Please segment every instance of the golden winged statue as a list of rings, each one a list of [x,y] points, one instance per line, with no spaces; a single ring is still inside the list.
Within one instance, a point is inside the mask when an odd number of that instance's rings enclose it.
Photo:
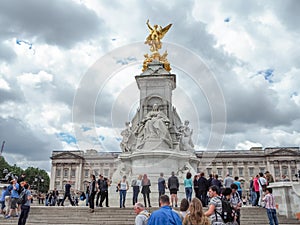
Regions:
[[[159,25],[156,25],[156,24],[152,27],[149,22],[149,18],[146,23],[150,31],[150,33],[146,39],[145,44],[151,45],[150,46],[150,51],[153,52],[158,52],[158,49],[161,49],[162,45],[160,40],[161,40],[168,31],[172,25],[173,24],[170,24],[163,28]]]

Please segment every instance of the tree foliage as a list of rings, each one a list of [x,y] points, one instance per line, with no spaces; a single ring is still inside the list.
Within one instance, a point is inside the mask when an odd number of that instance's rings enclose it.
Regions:
[[[3,173],[4,169],[7,169],[9,173],[10,172],[11,172],[15,175],[20,176],[24,173],[26,175],[25,180],[26,181],[30,184],[32,190],[33,189],[43,192],[47,192],[49,188],[50,180],[48,173],[44,170],[38,169],[40,168],[28,167],[28,168],[24,170],[15,164],[12,166],[8,164],[4,158],[5,157],[0,157],[0,177],[3,181],[5,174]]]

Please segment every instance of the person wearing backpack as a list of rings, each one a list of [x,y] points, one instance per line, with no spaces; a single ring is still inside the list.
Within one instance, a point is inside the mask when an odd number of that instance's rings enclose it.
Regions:
[[[21,205],[21,213],[18,221],[18,225],[25,225],[29,214],[31,201],[32,197],[31,192],[29,189],[29,184],[27,183],[25,184],[24,185],[24,191],[23,189],[24,197],[25,200],[24,200]]]
[[[209,195],[211,199],[210,199],[208,211],[207,210],[204,214],[205,216],[209,216],[211,221],[211,225],[224,225],[224,223],[221,216],[222,212],[222,202],[220,196],[219,198],[220,191],[218,187],[216,186],[211,186],[209,189]]]
[[[236,215],[236,222],[240,225],[240,209],[242,205],[242,200],[238,192],[237,193],[238,187],[234,182],[232,185],[231,183],[231,186],[232,192],[230,201],[235,211]]]
[[[135,225],[147,225],[149,217],[150,217],[150,213],[146,210],[145,211],[145,207],[142,203],[136,202],[134,206],[134,210],[137,215],[135,219]]]
[[[238,224],[236,220],[237,219],[236,214],[236,213],[233,206],[231,202],[232,193],[232,189],[230,188],[224,188],[222,192],[222,215],[223,221],[224,221],[226,225],[236,225]]]

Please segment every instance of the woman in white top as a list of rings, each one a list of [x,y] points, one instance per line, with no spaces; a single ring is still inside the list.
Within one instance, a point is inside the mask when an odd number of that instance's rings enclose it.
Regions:
[[[120,194],[120,208],[125,208],[125,203],[127,190],[129,189],[128,181],[126,180],[126,176],[123,176],[122,180],[118,183],[118,190]]]

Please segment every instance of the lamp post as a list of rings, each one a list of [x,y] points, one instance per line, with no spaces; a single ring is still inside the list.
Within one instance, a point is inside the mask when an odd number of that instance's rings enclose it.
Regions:
[[[40,184],[44,182],[43,176],[42,178],[39,174],[38,176],[35,176],[35,181],[37,184],[37,191],[39,194],[40,190]]]

